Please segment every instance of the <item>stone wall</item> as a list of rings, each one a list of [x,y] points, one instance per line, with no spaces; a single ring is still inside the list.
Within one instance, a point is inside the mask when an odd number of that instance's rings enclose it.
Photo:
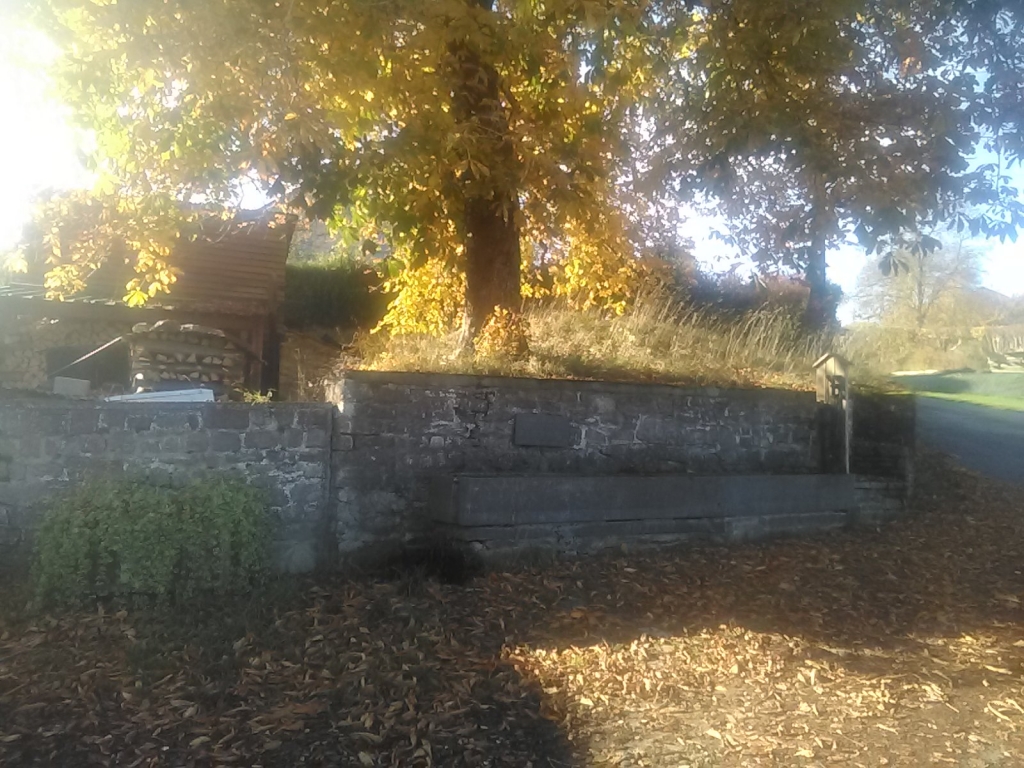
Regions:
[[[912,478],[914,452],[916,440],[916,409],[914,396],[875,393],[855,395],[852,406],[851,472],[858,474],[892,478]]]
[[[332,475],[338,507],[338,541],[341,554],[427,532],[432,524],[428,509],[432,479],[459,473],[493,473],[602,475],[719,474],[805,474],[819,471],[815,394],[772,390],[687,389],[665,386],[404,373],[352,372],[329,387],[328,398],[337,404]]]
[[[0,386],[21,389],[44,389],[48,388],[47,353],[51,350],[62,347],[98,347],[123,334],[131,331],[131,323],[114,323],[105,321],[61,320],[47,320],[12,322],[0,328]]]
[[[329,478],[332,408],[325,404],[242,405],[238,404],[160,404],[132,405],[49,399],[0,400],[0,560],[24,548],[39,520],[43,503],[54,491],[96,473],[140,472],[156,483],[168,481],[177,475],[211,471],[236,473],[252,484],[266,488],[277,526],[276,557],[281,569],[304,572],[333,556],[323,543],[330,532]]]
[[[905,398],[855,399],[854,476],[822,476],[817,404],[812,393],[759,390],[686,389],[662,386],[355,371],[330,386],[333,404],[127,404],[45,398],[0,400],[0,565],[29,540],[47,498],[55,491],[96,473],[135,471],[161,483],[195,472],[232,471],[267,490],[276,524],[277,561],[282,570],[299,571],[370,561],[412,539],[441,535],[476,543],[499,535],[514,548],[525,537],[549,549],[588,552],[591,544],[675,538],[697,532],[732,540],[884,522],[904,510],[913,464],[913,401]],[[455,495],[447,520],[436,489],[474,476],[489,497]]]

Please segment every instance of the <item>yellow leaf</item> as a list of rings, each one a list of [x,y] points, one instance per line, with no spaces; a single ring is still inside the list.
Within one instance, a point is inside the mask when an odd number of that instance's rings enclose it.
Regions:
[[[145,292],[137,289],[135,289],[128,293],[123,299],[128,306],[133,307],[143,306],[149,298]]]
[[[985,669],[1000,674],[1012,674],[1011,670],[999,667],[988,665],[983,665]]]

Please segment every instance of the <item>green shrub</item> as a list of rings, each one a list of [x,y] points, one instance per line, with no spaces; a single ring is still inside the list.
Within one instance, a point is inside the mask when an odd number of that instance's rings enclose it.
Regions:
[[[348,328],[374,328],[384,315],[390,297],[382,292],[380,278],[374,270],[351,260],[340,259],[327,263],[287,264],[283,314],[286,327],[297,329],[315,327]]]
[[[157,487],[137,480],[97,480],[83,484],[58,500],[47,512],[39,533],[34,573],[36,594],[43,604],[76,604],[96,597],[147,596],[163,601],[176,601],[209,591],[230,592],[246,589],[263,578],[268,565],[269,517],[261,492],[234,479],[202,478],[176,488]]]

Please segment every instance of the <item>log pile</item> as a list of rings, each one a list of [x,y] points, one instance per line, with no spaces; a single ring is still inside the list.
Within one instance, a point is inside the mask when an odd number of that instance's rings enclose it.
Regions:
[[[166,320],[153,325],[141,324],[135,325],[129,339],[131,351],[133,386],[136,391],[195,386],[207,387],[222,395],[245,386],[252,354],[241,341],[233,339],[220,330],[196,325],[180,325]]]

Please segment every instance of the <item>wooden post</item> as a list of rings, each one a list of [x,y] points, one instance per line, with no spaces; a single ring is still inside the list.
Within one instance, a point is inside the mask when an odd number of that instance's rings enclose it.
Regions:
[[[850,474],[852,425],[849,386],[849,362],[835,353],[827,353],[814,362],[817,400],[819,404],[820,433],[822,444],[822,467],[824,472]]]

